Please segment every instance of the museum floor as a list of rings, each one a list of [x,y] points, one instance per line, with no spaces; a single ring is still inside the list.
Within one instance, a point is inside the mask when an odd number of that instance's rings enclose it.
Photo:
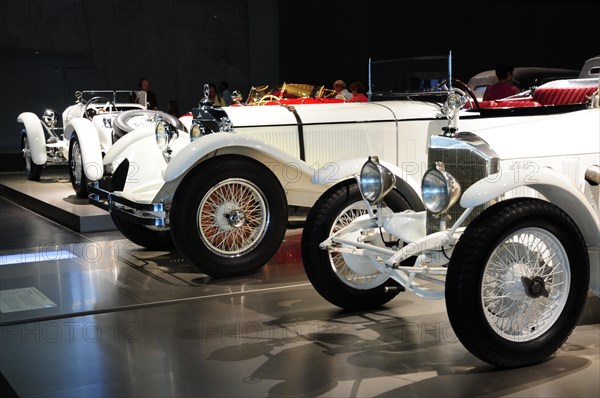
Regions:
[[[600,300],[590,293],[580,324],[553,358],[539,365],[514,370],[499,370],[474,358],[457,340],[450,326],[443,300],[431,301],[403,292],[385,307],[373,312],[346,312],[331,305],[316,293],[304,274],[299,247],[302,229],[290,229],[277,255],[256,275],[214,280],[196,271],[175,253],[146,251],[128,241],[117,230],[95,231],[89,227],[68,227],[35,209],[8,187],[0,190],[0,291],[2,295],[0,367],[4,398],[7,386],[19,397],[283,397],[596,397],[600,395]],[[58,189],[62,210],[70,211],[69,206],[91,209],[68,194],[69,184],[61,179],[39,183],[30,195],[43,197],[43,190]],[[14,175],[0,175],[0,183],[14,181]],[[16,184],[29,185],[20,175]]]

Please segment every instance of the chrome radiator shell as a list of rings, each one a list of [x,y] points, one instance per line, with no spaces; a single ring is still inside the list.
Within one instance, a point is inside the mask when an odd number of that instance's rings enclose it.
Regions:
[[[460,132],[452,135],[444,135],[432,136],[428,150],[428,168],[434,167],[435,162],[443,162],[446,170],[456,178],[460,185],[463,192],[474,183],[499,170],[499,158],[487,143],[475,134],[464,132]],[[427,211],[427,234],[440,231],[440,216]],[[447,213],[449,217],[446,222],[446,227],[450,228],[464,210],[457,202]],[[486,207],[490,204],[488,203],[475,208],[462,225],[466,225]]]

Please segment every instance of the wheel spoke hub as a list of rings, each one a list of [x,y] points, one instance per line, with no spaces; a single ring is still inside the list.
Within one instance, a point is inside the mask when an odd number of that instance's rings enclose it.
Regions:
[[[235,228],[242,228],[246,223],[246,217],[243,211],[239,209],[236,209],[232,211],[224,214],[225,219],[226,219],[229,226]]]
[[[545,282],[542,278],[538,276],[531,279],[522,275],[521,280],[525,289],[527,296],[533,298],[537,298],[541,296],[548,297],[549,295],[547,289],[546,291]]]

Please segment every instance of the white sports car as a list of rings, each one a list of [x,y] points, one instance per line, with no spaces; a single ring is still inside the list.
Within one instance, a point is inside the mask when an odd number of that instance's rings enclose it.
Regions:
[[[117,139],[136,128],[154,124],[154,116],[158,114],[174,123],[178,123],[176,118],[163,112],[147,110],[144,91],[108,90],[98,91],[76,91],[75,96],[75,103],[67,107],[62,113],[62,127],[59,127],[57,112],[51,109],[45,110],[41,118],[31,112],[22,112],[16,120],[24,125],[21,134],[22,153],[25,165],[26,175],[29,180],[38,181],[41,177],[43,168],[47,165],[68,165],[72,186],[78,196],[87,197],[87,182],[98,178],[103,175],[102,156]]]
[[[596,295],[600,294],[600,86],[598,78],[559,80],[541,86],[529,96],[496,101],[476,112],[485,119],[470,119],[458,110],[463,104],[461,97],[451,93],[448,102],[451,116],[449,126],[430,138],[427,166],[421,181],[421,196],[426,209],[408,212],[394,181],[403,178],[402,170],[371,158],[365,163],[356,179],[330,187],[310,210],[303,232],[302,254],[305,270],[315,289],[326,299],[339,307],[356,310],[373,309],[386,303],[405,290],[430,299],[444,298],[452,328],[465,347],[480,359],[502,367],[518,367],[543,361],[553,354],[567,338],[577,323],[590,288]]]

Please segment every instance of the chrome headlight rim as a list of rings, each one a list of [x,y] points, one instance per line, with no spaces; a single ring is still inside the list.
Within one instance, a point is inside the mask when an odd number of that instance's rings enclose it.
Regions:
[[[197,139],[207,134],[208,134],[205,127],[204,126],[201,122],[194,120],[193,119],[190,129],[190,141],[192,142]]]
[[[445,170],[445,166],[443,162],[435,162],[435,165],[427,170],[424,174],[422,179],[421,188],[423,203],[427,210],[434,214],[439,214],[446,213],[459,199],[461,192],[461,187],[455,177]]]
[[[155,137],[158,147],[163,154],[163,156],[167,162],[170,160],[172,149],[171,151],[171,146],[173,142],[179,135],[177,128],[157,115],[155,119]]]
[[[394,174],[387,168],[380,164],[378,156],[369,156],[368,160],[362,166],[359,179],[359,189],[362,196],[365,200],[371,204],[379,203],[392,190],[395,185],[396,179]]]
[[[42,116],[42,118],[43,122],[50,128],[54,128],[56,125],[58,120],[56,111],[52,109],[48,108],[47,110],[46,108]]]

